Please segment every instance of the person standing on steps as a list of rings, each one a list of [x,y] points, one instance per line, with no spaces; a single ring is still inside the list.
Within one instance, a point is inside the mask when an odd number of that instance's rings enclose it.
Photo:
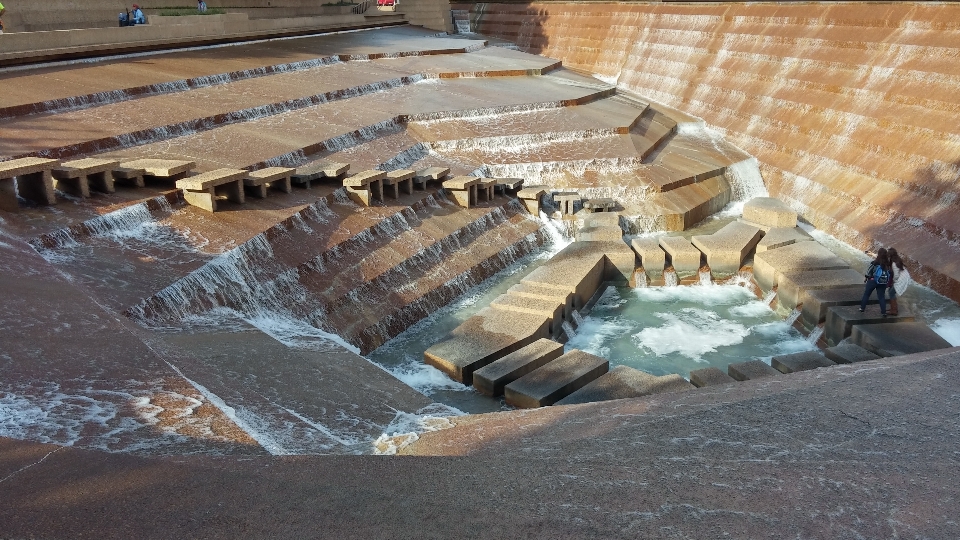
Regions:
[[[865,275],[865,289],[861,301],[859,312],[864,312],[871,294],[876,289],[882,317],[887,317],[886,306],[886,290],[891,281],[891,266],[888,252],[885,248],[881,248],[878,252],[877,256],[871,263]]]
[[[887,250],[891,265],[892,284],[887,288],[888,297],[890,302],[890,308],[889,315],[894,316],[898,315],[898,296],[902,295],[905,291],[911,280],[910,274],[906,269],[896,249],[891,247]]]

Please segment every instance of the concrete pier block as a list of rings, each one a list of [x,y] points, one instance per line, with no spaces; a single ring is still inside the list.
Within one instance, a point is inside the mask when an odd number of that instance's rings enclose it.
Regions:
[[[501,310],[545,316],[551,318],[551,335],[558,335],[562,327],[563,317],[565,306],[563,302],[556,299],[545,299],[507,293],[503,294],[491,301],[490,306]]]
[[[677,274],[681,279],[690,276],[697,275],[701,266],[701,251],[694,246],[690,241],[685,238],[678,236],[672,236],[668,237],[660,237],[659,244],[670,258],[670,262]]]
[[[758,197],[748,201],[744,204],[743,215],[743,219],[756,224],[766,229],[780,227],[792,228],[797,226],[797,213],[791,209],[783,202],[778,199],[770,197]]]
[[[711,271],[714,276],[726,277],[738,273],[744,261],[760,240],[763,234],[759,228],[739,222],[733,221],[711,235],[698,235],[692,237],[692,242],[705,256]]]
[[[392,195],[394,199],[398,199],[401,192],[408,194],[413,194],[413,180],[417,172],[413,170],[400,169],[400,170],[391,171],[387,172],[383,181],[383,186],[388,186],[392,188]]]
[[[789,228],[785,227],[775,227],[769,229],[758,243],[756,247],[756,252],[760,253],[768,250],[775,249],[799,242],[814,240],[804,231],[798,227]]]
[[[138,169],[143,169],[145,172],[145,176],[175,180],[184,178],[189,172],[194,170],[197,166],[196,162],[192,161],[163,159],[146,158],[126,162],[122,162],[118,165],[123,168]]]
[[[244,181],[244,186],[249,189],[253,194],[259,198],[265,198],[269,187],[288,193],[292,192],[290,176],[296,171],[292,168],[280,167],[269,167],[250,172],[248,176]]]
[[[573,309],[573,292],[567,291],[562,291],[555,288],[523,283],[519,283],[510,287],[508,293],[518,296],[552,301],[564,305],[563,316],[564,321],[569,319],[572,314]]]
[[[941,349],[950,348],[951,344],[936,333],[925,324],[917,322],[897,322],[854,326],[851,332],[851,342],[881,357],[898,356]]]
[[[245,203],[245,197],[243,183],[249,172],[241,169],[223,168],[176,181],[176,187],[183,190],[184,199],[190,204],[211,212],[217,212],[217,197],[224,196],[230,201],[240,204]]]
[[[818,270],[845,269],[849,268],[849,264],[829,250],[816,242],[801,242],[756,254],[754,258],[754,277],[760,287],[766,292],[778,285],[778,278],[781,273],[803,270]]]
[[[496,178],[495,189],[500,191],[505,195],[509,192],[518,192],[522,187],[525,179],[513,178]]]
[[[533,408],[551,405],[582,387],[608,371],[609,363],[606,359],[575,349],[505,386],[504,391],[505,400],[510,405],[521,408]]]
[[[833,306],[828,309],[825,325],[824,338],[829,345],[835,345],[844,339],[851,336],[854,327],[858,325],[876,325],[890,323],[914,322],[914,316],[905,308],[900,309],[899,315],[882,317],[878,309],[868,307],[865,313],[859,312],[859,305],[852,305],[848,306]]]
[[[635,238],[631,240],[631,246],[640,259],[640,264],[651,279],[656,280],[662,279],[663,271],[665,264],[666,255],[662,247],[660,247],[658,240],[651,238]]]
[[[835,346],[828,348],[823,351],[824,355],[829,359],[838,364],[846,364],[879,359],[881,357],[853,343],[844,341]]]
[[[425,188],[428,181],[440,181],[450,174],[450,168],[440,167],[429,167],[417,171],[415,177],[415,183],[421,184]]]
[[[145,187],[144,177],[146,172],[144,169],[134,168],[127,168],[118,166],[111,171],[115,182],[121,182],[134,185],[134,187],[141,188]]]
[[[641,397],[648,395],[693,390],[694,386],[678,375],[674,374],[663,376],[657,376],[626,366],[618,366],[564,398],[555,403],[561,405]]]
[[[42,205],[52,205],[56,204],[54,181],[50,170],[59,165],[59,160],[29,157],[0,162],[0,209],[15,212],[19,210],[18,196]]]
[[[470,208],[476,205],[478,201],[477,191],[480,183],[480,178],[471,176],[458,176],[441,183],[444,188],[450,191],[458,205],[464,208]]]
[[[781,273],[778,282],[777,298],[781,306],[788,310],[792,310],[800,304],[804,293],[813,290],[821,290],[861,285],[862,289],[863,277],[861,273],[850,268],[843,269],[798,271]]]
[[[726,373],[715,367],[712,367],[695,370],[690,372],[690,381],[694,386],[699,387],[715,386],[720,385],[733,383],[737,381],[731,377]]]
[[[497,396],[502,395],[506,385],[563,355],[564,346],[560,343],[546,339],[540,339],[473,372],[473,385],[479,393],[491,396]]]
[[[581,202],[581,195],[577,192],[559,192],[553,194],[554,202],[560,207],[560,212],[564,215],[573,215],[577,210],[576,206]]]
[[[812,328],[826,321],[827,311],[832,306],[859,306],[864,289],[863,283],[853,286],[806,290],[800,296],[800,302],[803,306],[801,315],[803,324],[808,328]],[[868,305],[878,305],[875,293],[868,302]]]
[[[535,216],[538,216],[540,211],[541,198],[546,192],[545,188],[538,186],[531,186],[531,187],[520,189],[517,193],[517,197],[523,202],[529,213]]]
[[[752,360],[744,362],[735,363],[728,365],[728,374],[735,380],[740,381],[753,380],[773,376],[778,376],[782,373],[760,360]]]
[[[113,169],[119,167],[119,160],[113,160],[93,158],[86,158],[62,163],[51,171],[55,180],[56,188],[66,193],[85,198],[89,197],[91,187],[103,193],[115,193]]]
[[[783,374],[809,370],[836,365],[835,362],[827,358],[824,354],[819,351],[805,351],[786,355],[774,356],[771,360],[771,366]]]
[[[336,178],[348,172],[350,168],[349,164],[335,162],[331,162],[326,160],[317,160],[297,167],[296,171],[291,176],[291,182],[308,189],[311,187],[311,182],[323,178]]]

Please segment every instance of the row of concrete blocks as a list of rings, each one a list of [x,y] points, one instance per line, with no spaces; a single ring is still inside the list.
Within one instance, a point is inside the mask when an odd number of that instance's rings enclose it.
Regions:
[[[693,236],[690,241],[680,236],[662,237],[658,239],[646,238],[636,238],[630,244],[639,257],[641,265],[648,278],[648,282],[656,282],[661,279],[665,267],[672,267],[680,279],[697,275],[705,263],[714,277],[727,277],[739,272],[751,252],[762,252],[798,242],[812,240],[806,233],[796,227],[797,214],[777,199],[763,197],[753,199],[744,204],[743,219],[728,224],[713,234]]]

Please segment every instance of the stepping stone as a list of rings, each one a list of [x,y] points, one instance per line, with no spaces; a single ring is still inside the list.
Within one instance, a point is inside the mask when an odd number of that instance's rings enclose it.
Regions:
[[[480,393],[491,396],[498,396],[503,394],[505,385],[512,382],[555,359],[563,355],[563,344],[547,339],[540,339],[473,372],[473,385]]]
[[[837,345],[824,350],[824,355],[829,359],[838,364],[846,364],[879,359],[880,357],[855,344],[849,342],[845,340]]]
[[[344,179],[343,184],[349,197],[360,205],[369,206],[373,200],[383,200],[383,186],[382,181],[386,176],[386,172],[378,170],[366,170]]]
[[[56,205],[56,199],[52,169],[60,164],[59,160],[29,157],[0,162],[0,209],[15,212],[20,210],[17,195],[23,198],[42,205]],[[16,186],[13,179],[16,178]]]
[[[774,356],[771,361],[771,366],[783,374],[791,373],[836,365],[836,363],[828,358],[822,353],[818,351],[806,351],[786,355]]]
[[[594,213],[583,215],[582,220],[582,227],[613,227],[620,228],[620,215],[616,212],[604,212],[602,213]]]
[[[788,310],[794,310],[802,301],[803,293],[809,291],[861,285],[861,290],[863,285],[863,274],[849,267],[844,269],[820,270],[805,270],[781,273],[778,282],[777,297],[781,306]]]
[[[191,171],[197,168],[196,162],[190,161],[146,158],[126,162],[122,162],[118,165],[123,168],[134,169],[143,169],[146,176],[168,179],[182,179]]]
[[[754,259],[754,277],[760,287],[765,291],[769,291],[778,285],[779,276],[783,273],[804,270],[820,270],[843,269],[849,268],[849,264],[829,250],[816,242],[802,242],[755,254]]]
[[[521,189],[525,179],[513,178],[497,178],[496,181],[495,187],[505,194],[509,191],[517,191]]]
[[[292,192],[290,176],[296,169],[281,167],[269,167],[250,172],[248,176],[244,181],[244,186],[251,189],[254,195],[259,198],[265,198],[269,187],[288,193]]]
[[[94,158],[83,159],[65,162],[52,170],[52,175],[56,180],[55,187],[66,193],[85,198],[90,197],[90,186],[104,193],[115,193],[113,169],[119,167],[120,161]]]
[[[699,388],[710,386],[717,386],[737,382],[726,373],[715,367],[697,369],[690,372],[690,382],[695,386]]]
[[[393,199],[398,199],[401,191],[407,194],[413,194],[413,182],[416,172],[412,170],[401,169],[387,172],[385,177],[382,182],[384,186],[392,186]]]
[[[540,211],[541,198],[547,191],[543,186],[533,186],[521,189],[517,192],[517,196],[523,203],[531,215],[538,216]]]
[[[478,203],[477,189],[480,182],[480,178],[471,176],[457,176],[442,183],[443,187],[452,193],[457,204],[464,208],[470,208]]]
[[[291,176],[291,182],[309,189],[312,181],[322,178],[337,178],[349,171],[350,165],[344,163],[332,162],[325,160],[317,160],[297,167],[295,172]]]
[[[631,246],[640,259],[640,264],[648,276],[653,280],[658,280],[662,278],[666,256],[664,250],[660,246],[658,240],[653,238],[635,238],[631,240]]]
[[[692,384],[675,374],[663,376],[657,376],[626,366],[618,366],[569,395],[555,403],[561,405],[641,397],[648,395],[691,390],[695,388]]]
[[[145,169],[135,168],[127,168],[118,166],[111,171],[115,182],[122,181],[129,183],[138,188],[142,188],[145,187],[144,177],[146,173]]]
[[[752,223],[756,224],[765,230],[777,227],[794,228],[797,224],[797,213],[791,209],[783,202],[778,199],[770,197],[758,197],[748,201],[744,204],[743,215],[743,219]]]
[[[414,178],[414,183],[418,185],[423,189],[426,189],[427,183],[432,180],[435,181],[439,181],[446,177],[450,172],[450,168],[438,167],[430,167],[417,171],[417,172]]]
[[[804,231],[798,227],[789,228],[783,227],[775,227],[768,230],[761,240],[757,243],[756,250],[757,253],[764,252],[768,250],[775,249],[799,242],[814,240]]]
[[[916,319],[907,309],[901,308],[898,316],[892,316],[882,317],[878,308],[868,307],[865,313],[859,312],[859,305],[851,305],[849,306],[836,306],[828,308],[824,335],[827,343],[831,345],[837,344],[844,339],[851,336],[854,326],[861,325],[876,325],[890,323],[912,322]]]
[[[597,213],[615,210],[618,204],[614,199],[608,198],[597,198],[584,201],[583,206],[584,209]]]
[[[752,360],[744,362],[735,363],[728,365],[728,374],[735,380],[740,381],[753,380],[773,376],[778,376],[782,373],[760,360]]]
[[[574,349],[543,366],[506,385],[504,389],[505,402],[519,408],[533,408],[551,405],[582,387],[608,371],[610,365],[607,360],[579,350]]]
[[[800,295],[800,302],[803,306],[801,312],[803,323],[808,328],[812,328],[826,321],[827,311],[832,306],[849,306],[854,305],[859,306],[864,289],[861,276],[861,283],[855,286],[851,286],[822,289],[813,289],[805,291]],[[867,305],[878,305],[878,301],[874,293]]]
[[[552,335],[558,335],[562,327],[565,304],[558,299],[545,299],[507,293],[499,296],[490,303],[491,307],[504,310],[549,317],[552,321],[551,330]]]
[[[576,209],[576,204],[582,200],[580,194],[577,192],[559,192],[553,194],[553,200],[559,206],[560,210],[563,215],[571,215],[575,213]]]
[[[508,293],[518,296],[552,301],[564,305],[563,319],[566,320],[571,316],[573,309],[573,293],[569,291],[562,291],[555,288],[541,286],[533,284],[520,283],[509,287]]]
[[[917,322],[898,322],[855,326],[851,334],[851,342],[862,347],[868,351],[882,357],[896,356],[949,348],[953,346],[925,324]]]
[[[680,236],[673,236],[669,237],[660,237],[659,244],[670,258],[671,263],[679,278],[682,278],[697,275],[701,266],[701,252],[688,240]]]
[[[222,168],[179,180],[176,181],[176,187],[182,190],[186,202],[199,208],[212,212],[216,212],[218,207],[217,196],[225,196],[228,200],[240,204],[245,203],[245,197],[243,183],[249,172],[241,169]]]
[[[705,255],[712,274],[716,276],[726,277],[737,273],[748,255],[756,246],[763,234],[759,228],[739,222],[733,221],[711,235],[698,235],[692,237],[692,243]]]
[[[602,226],[598,227],[582,227],[576,230],[576,240],[581,242],[600,241],[618,241],[622,240],[623,232],[619,226]]]

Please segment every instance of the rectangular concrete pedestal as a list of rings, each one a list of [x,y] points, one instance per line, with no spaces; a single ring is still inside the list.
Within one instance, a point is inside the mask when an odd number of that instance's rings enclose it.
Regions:
[[[835,362],[829,359],[822,353],[818,351],[806,351],[786,355],[774,356],[771,360],[771,366],[782,373],[791,373],[825,367],[834,366]]]
[[[735,363],[728,365],[728,374],[734,379],[740,381],[753,380],[767,377],[780,375],[781,373],[772,367],[759,360],[746,361],[748,362]]]
[[[917,322],[901,322],[886,324],[860,325],[853,328],[851,334],[851,342],[881,357],[897,356],[947,348],[951,347],[950,343],[945,340],[925,324]]]
[[[555,404],[560,405],[592,402],[640,397],[648,395],[689,390],[696,388],[678,375],[657,376],[626,366],[618,366],[575,392],[560,400]]]
[[[715,367],[711,367],[695,370],[690,372],[690,382],[697,387],[702,387],[722,385],[737,382],[726,373]]]
[[[810,270],[791,272],[784,272],[780,274],[777,296],[779,304],[787,310],[794,310],[799,304],[804,292],[815,290],[831,289],[837,287],[848,287],[862,284],[863,280],[861,273],[850,268],[842,269],[818,270]]]
[[[607,372],[609,367],[609,361],[578,350],[574,350],[507,385],[504,390],[505,399],[508,404],[521,408],[533,408],[551,405]]]
[[[808,290],[800,295],[800,301],[803,305],[801,315],[803,323],[808,329],[825,322],[828,308],[835,306],[844,306],[859,305],[865,287],[861,283],[860,285],[823,289]],[[874,293],[867,305],[877,305],[878,301]]]
[[[879,356],[857,345],[847,342],[843,342],[835,346],[828,348],[823,351],[826,357],[836,363],[841,364],[845,364],[873,360],[880,358]]]
[[[497,396],[502,394],[506,385],[539,368],[561,356],[564,348],[562,344],[548,339],[539,339],[529,345],[475,371],[473,375],[473,386],[480,393],[491,396]]]
[[[907,322],[911,322],[915,320],[912,314],[901,307],[899,316],[892,316],[882,317],[877,308],[868,307],[865,313],[859,312],[859,306],[836,306],[828,309],[825,326],[824,337],[828,345],[835,345],[851,334],[854,326],[861,325]]]

